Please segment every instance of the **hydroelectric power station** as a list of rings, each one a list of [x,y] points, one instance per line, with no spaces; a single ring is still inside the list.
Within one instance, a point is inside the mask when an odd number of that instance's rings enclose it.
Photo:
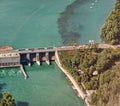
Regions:
[[[27,49],[29,48],[23,49],[18,49],[16,50],[9,46],[1,46],[0,49],[0,68],[18,67],[20,67],[21,70],[25,77],[26,78],[28,77],[27,73],[26,73],[22,64],[25,63],[25,64],[27,63],[30,67],[32,63],[35,62],[39,65],[42,65],[40,64],[44,61],[49,65],[52,60],[53,62],[56,58],[55,57],[55,52],[62,50],[71,50],[76,49],[75,47],[71,46],[56,47],[42,48],[35,48]]]
[[[86,49],[92,47],[91,45],[87,44],[88,45],[84,45],[70,46],[61,46],[57,47],[41,48],[33,48],[27,49],[29,48],[23,49],[16,49],[16,50],[9,46],[1,46],[0,49],[0,68],[15,67],[20,67],[21,70],[25,77],[25,80],[28,76],[27,73],[26,73],[22,64],[25,63],[27,63],[30,67],[32,63],[35,62],[39,65],[44,61],[49,65],[51,61],[55,61],[56,59],[56,52],[61,51],[69,50]],[[111,48],[109,47],[115,48],[120,47],[120,45],[113,46],[108,44],[98,44],[98,48]]]

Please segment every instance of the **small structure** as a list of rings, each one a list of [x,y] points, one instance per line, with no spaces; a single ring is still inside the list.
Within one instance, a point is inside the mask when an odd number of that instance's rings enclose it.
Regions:
[[[97,70],[92,73],[94,78],[97,80],[99,79],[98,71]]]
[[[20,54],[11,47],[9,46],[1,46],[0,49],[0,68],[9,67],[21,66],[20,65]]]
[[[98,75],[98,71],[94,71],[93,74],[93,76],[97,76]]]
[[[90,44],[94,44],[94,40],[89,40],[89,42]]]

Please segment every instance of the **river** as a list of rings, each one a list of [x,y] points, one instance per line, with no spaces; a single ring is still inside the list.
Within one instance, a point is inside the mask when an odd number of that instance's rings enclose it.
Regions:
[[[21,48],[44,47],[57,46],[69,43],[73,40],[77,40],[77,42],[83,43],[87,43],[89,39],[93,39],[97,42],[101,41],[100,40],[99,35],[100,31],[99,30],[105,19],[108,14],[113,7],[116,0],[103,0],[99,0],[93,7],[92,3],[96,0],[83,0],[81,3],[81,0],[51,0],[53,1],[47,0],[7,0],[1,0],[0,3],[0,45],[9,45],[15,48]],[[42,64],[42,66],[38,66],[35,64],[32,65],[32,67],[24,66],[29,76],[29,78],[25,80],[19,68],[0,69],[0,79],[1,91],[8,91],[12,94],[16,101],[18,106],[83,106],[84,102],[78,97],[69,84],[64,75],[54,62],[49,66],[45,63]],[[92,8],[89,7],[92,5]],[[61,20],[61,23],[58,21]]]

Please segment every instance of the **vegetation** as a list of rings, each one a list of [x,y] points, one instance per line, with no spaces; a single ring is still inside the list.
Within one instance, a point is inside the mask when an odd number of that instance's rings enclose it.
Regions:
[[[106,71],[100,75],[99,83],[99,87],[96,94],[94,93],[92,96],[92,104],[94,104],[96,106],[119,106],[120,104],[119,105],[120,97],[120,66],[116,65],[117,66],[113,66],[113,68]]]
[[[62,64],[64,68],[66,68],[80,86],[82,85],[83,86],[85,90],[94,90],[94,91],[91,96],[90,100],[90,104],[93,106],[119,106],[120,104],[120,50],[119,48],[115,49],[110,48],[106,49],[99,49],[96,47],[92,48],[86,49],[82,49],[74,51],[63,51],[59,52],[59,56]],[[120,0],[117,0],[117,1],[114,8],[106,20],[104,25],[102,29],[100,30],[102,31],[101,36],[102,40],[106,43],[108,43],[113,45],[120,44]]]
[[[111,13],[106,20],[106,21],[102,29],[102,33],[101,36],[102,40],[106,42],[106,43],[113,44],[113,45],[116,44],[120,44],[120,0],[117,0],[116,5],[115,3],[115,7]]]
[[[0,99],[0,106],[16,106],[15,101],[12,97],[12,95],[11,94],[7,92],[3,92],[1,96],[3,97]]]
[[[100,106],[113,106],[118,103],[118,102],[120,98],[120,49],[114,49],[110,48],[102,50],[98,49],[93,49],[89,48],[91,49],[87,49],[72,51],[63,51],[59,52],[60,59],[63,66],[63,67],[67,69],[75,79],[80,86],[82,84],[86,90],[95,90],[96,92],[91,95],[91,105]]]

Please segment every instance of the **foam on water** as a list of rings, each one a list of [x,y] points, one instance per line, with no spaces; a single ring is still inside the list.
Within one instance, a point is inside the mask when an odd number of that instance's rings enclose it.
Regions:
[[[7,68],[5,69],[0,69],[0,77],[14,77],[12,76],[16,77],[18,75],[22,74],[19,68]]]

